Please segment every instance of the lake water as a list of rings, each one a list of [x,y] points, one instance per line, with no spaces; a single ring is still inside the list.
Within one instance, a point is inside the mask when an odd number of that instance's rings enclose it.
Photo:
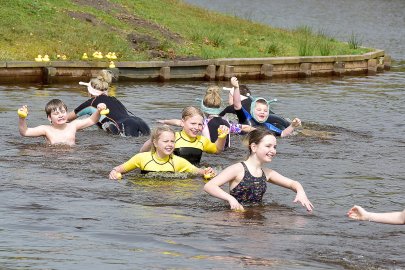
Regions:
[[[404,227],[349,220],[345,214],[354,203],[373,211],[394,211],[404,209],[405,165],[405,96],[404,1],[336,1],[329,6],[320,1],[307,1],[303,4],[296,1],[188,1],[205,6],[234,13],[234,8],[275,26],[316,25],[344,34],[352,30],[364,36],[365,44],[387,50],[395,60],[392,70],[375,76],[266,81],[246,81],[255,95],[266,96],[280,100],[272,106],[274,111],[290,118],[297,116],[303,120],[305,130],[313,131],[278,140],[278,155],[268,166],[289,177],[301,182],[315,207],[314,214],[308,214],[303,207],[292,203],[295,193],[273,185],[268,187],[263,206],[250,208],[244,213],[231,212],[227,204],[204,193],[202,179],[147,179],[130,172],[120,183],[108,180],[109,171],[135,154],[146,138],[126,138],[107,135],[94,127],[77,133],[77,146],[72,148],[46,147],[41,138],[22,138],[18,133],[16,109],[25,103],[30,106],[29,127],[47,123],[43,107],[51,98],[61,98],[71,110],[86,99],[84,88],[74,84],[44,86],[38,85],[0,85],[1,142],[0,152],[2,178],[0,186],[0,269],[194,269],[404,269]],[[179,117],[183,107],[195,103],[195,97],[201,97],[210,82],[175,82],[169,83],[117,83],[116,95],[129,109],[154,126],[156,119]],[[240,144],[240,137],[234,136],[232,148],[220,156],[204,155],[202,162],[220,169],[243,159],[248,151]],[[378,10],[384,17],[375,17]],[[228,86],[227,82],[220,82],[220,86]]]

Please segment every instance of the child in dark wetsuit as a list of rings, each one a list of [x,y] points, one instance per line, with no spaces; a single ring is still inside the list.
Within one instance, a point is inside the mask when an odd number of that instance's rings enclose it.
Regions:
[[[228,201],[232,210],[244,210],[242,204],[249,203],[260,203],[266,190],[266,182],[270,182],[277,185],[290,189],[296,192],[296,196],[294,202],[300,202],[308,211],[312,211],[313,206],[308,199],[302,186],[299,182],[293,180],[285,177],[273,170],[263,167],[264,164],[271,162],[276,153],[276,138],[272,132],[263,128],[259,128],[250,132],[247,136],[250,154],[246,161],[229,166],[205,185],[204,190],[213,196]],[[230,194],[220,188],[224,183],[229,183]]]
[[[239,88],[239,83],[236,77],[231,77],[231,83],[234,88],[233,97],[233,105],[234,111],[238,118],[239,123],[251,126],[247,130],[249,131],[258,127],[263,127],[268,129],[274,132],[278,136],[285,137],[292,134],[295,128],[301,126],[301,121],[299,118],[295,118],[291,123],[289,123],[281,118],[274,115],[275,114],[270,114],[269,102],[263,98],[259,98],[251,99],[250,97],[242,101],[241,100],[241,96]],[[243,131],[247,131],[244,128]]]
[[[92,97],[80,105],[72,112],[68,113],[68,120],[71,121],[81,116],[88,114],[92,114],[99,103],[105,103],[110,112],[107,115],[100,117],[98,124],[99,127],[106,131],[115,135],[130,136],[138,137],[139,136],[145,136],[150,134],[150,128],[142,119],[129,112],[126,108],[119,100],[112,96],[108,96],[108,92],[109,86],[112,80],[112,74],[107,70],[102,70],[99,75],[88,83],[79,82],[82,85],[86,85],[89,95]]]

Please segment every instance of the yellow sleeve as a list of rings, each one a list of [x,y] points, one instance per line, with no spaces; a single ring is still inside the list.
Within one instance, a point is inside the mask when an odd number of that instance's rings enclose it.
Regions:
[[[140,168],[141,166],[142,157],[141,157],[143,153],[138,153],[129,160],[123,164],[123,169],[124,167],[125,172],[128,172],[133,170],[137,168]]]
[[[183,158],[175,155],[173,155],[173,161],[175,172],[182,172],[197,173],[198,169],[198,168],[190,163],[190,162]]]
[[[200,139],[203,145],[203,151],[212,154],[217,153],[217,148],[216,144],[211,142],[207,137],[203,136],[201,136]]]

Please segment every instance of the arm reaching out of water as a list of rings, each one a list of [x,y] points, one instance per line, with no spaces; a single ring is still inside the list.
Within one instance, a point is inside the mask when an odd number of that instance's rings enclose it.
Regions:
[[[217,148],[217,154],[221,153],[224,149],[225,147],[227,135],[229,134],[229,129],[228,127],[224,125],[220,125],[218,129],[218,137],[216,141],[215,140],[215,144]]]
[[[151,139],[149,139],[146,141],[145,142],[140,149],[139,152],[146,152],[150,151],[152,147],[152,143]]]
[[[365,209],[360,206],[356,205],[354,205],[348,212],[347,214],[349,218],[357,220],[366,221],[370,221],[389,224],[404,225],[405,223],[405,209],[402,211],[394,212],[378,213],[366,211]]]
[[[97,109],[91,116],[84,119],[82,119],[76,120],[71,123],[74,123],[76,125],[76,129],[78,130],[83,129],[90,126],[95,125],[98,121],[100,117],[100,112],[103,110],[107,109],[106,105],[104,103],[100,103],[97,105]]]
[[[281,135],[279,136],[284,137],[291,135],[295,128],[299,127],[300,125],[301,127],[301,120],[298,118],[294,118],[290,125],[282,131]]]
[[[20,135],[28,137],[32,137],[45,136],[46,134],[47,128],[45,125],[41,125],[36,127],[30,128],[28,128],[26,118],[28,115],[28,107],[29,106],[25,105],[18,109],[19,123],[19,129]]]
[[[239,84],[238,80],[236,77],[232,77],[231,79],[231,83],[234,88],[233,97],[233,105],[235,110],[240,110],[242,107],[241,99],[240,95]]]
[[[158,123],[174,126],[181,126],[182,122],[181,123],[181,119],[166,119],[162,120],[157,120]]]
[[[267,169],[268,168],[264,169],[268,178],[268,182],[271,182],[277,185],[287,188],[296,192],[296,196],[293,202],[295,202],[293,203],[299,202],[306,208],[308,212],[312,212],[314,207],[307,197],[303,187],[302,186],[299,182],[291,179],[280,174],[273,170]]]

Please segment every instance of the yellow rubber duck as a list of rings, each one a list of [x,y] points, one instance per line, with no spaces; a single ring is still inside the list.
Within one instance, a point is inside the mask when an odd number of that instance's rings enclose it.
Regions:
[[[42,61],[47,62],[51,61],[50,60],[49,56],[47,54],[43,56],[45,57],[42,58]]]
[[[42,55],[38,55],[35,59],[35,61],[40,62],[42,62]]]
[[[107,108],[105,109],[100,111],[100,115],[105,115],[109,114],[110,110]]]
[[[94,54],[93,52],[93,57],[97,59],[102,59],[103,57],[102,52],[95,52]]]
[[[118,58],[117,57],[115,53],[116,52],[112,52],[110,56],[110,58],[114,60]]]
[[[111,52],[108,52],[106,56],[104,56],[108,59],[111,59]]]
[[[82,58],[84,60],[88,60],[88,56],[87,53],[83,53]]]
[[[28,115],[28,107],[26,106],[21,107],[23,108],[18,109],[18,111],[17,112],[19,117],[22,118],[26,118]]]
[[[205,173],[203,177],[204,177],[204,179],[208,180],[216,176],[217,175],[213,172],[209,173]]]
[[[114,62],[112,60],[109,65],[109,68],[115,68],[116,67]]]
[[[228,134],[228,132],[224,132],[221,128],[218,128],[217,132],[218,130],[218,138],[222,138],[223,139],[224,137],[225,139]]]
[[[62,60],[66,60],[67,59],[66,55],[62,55],[61,58]]]

